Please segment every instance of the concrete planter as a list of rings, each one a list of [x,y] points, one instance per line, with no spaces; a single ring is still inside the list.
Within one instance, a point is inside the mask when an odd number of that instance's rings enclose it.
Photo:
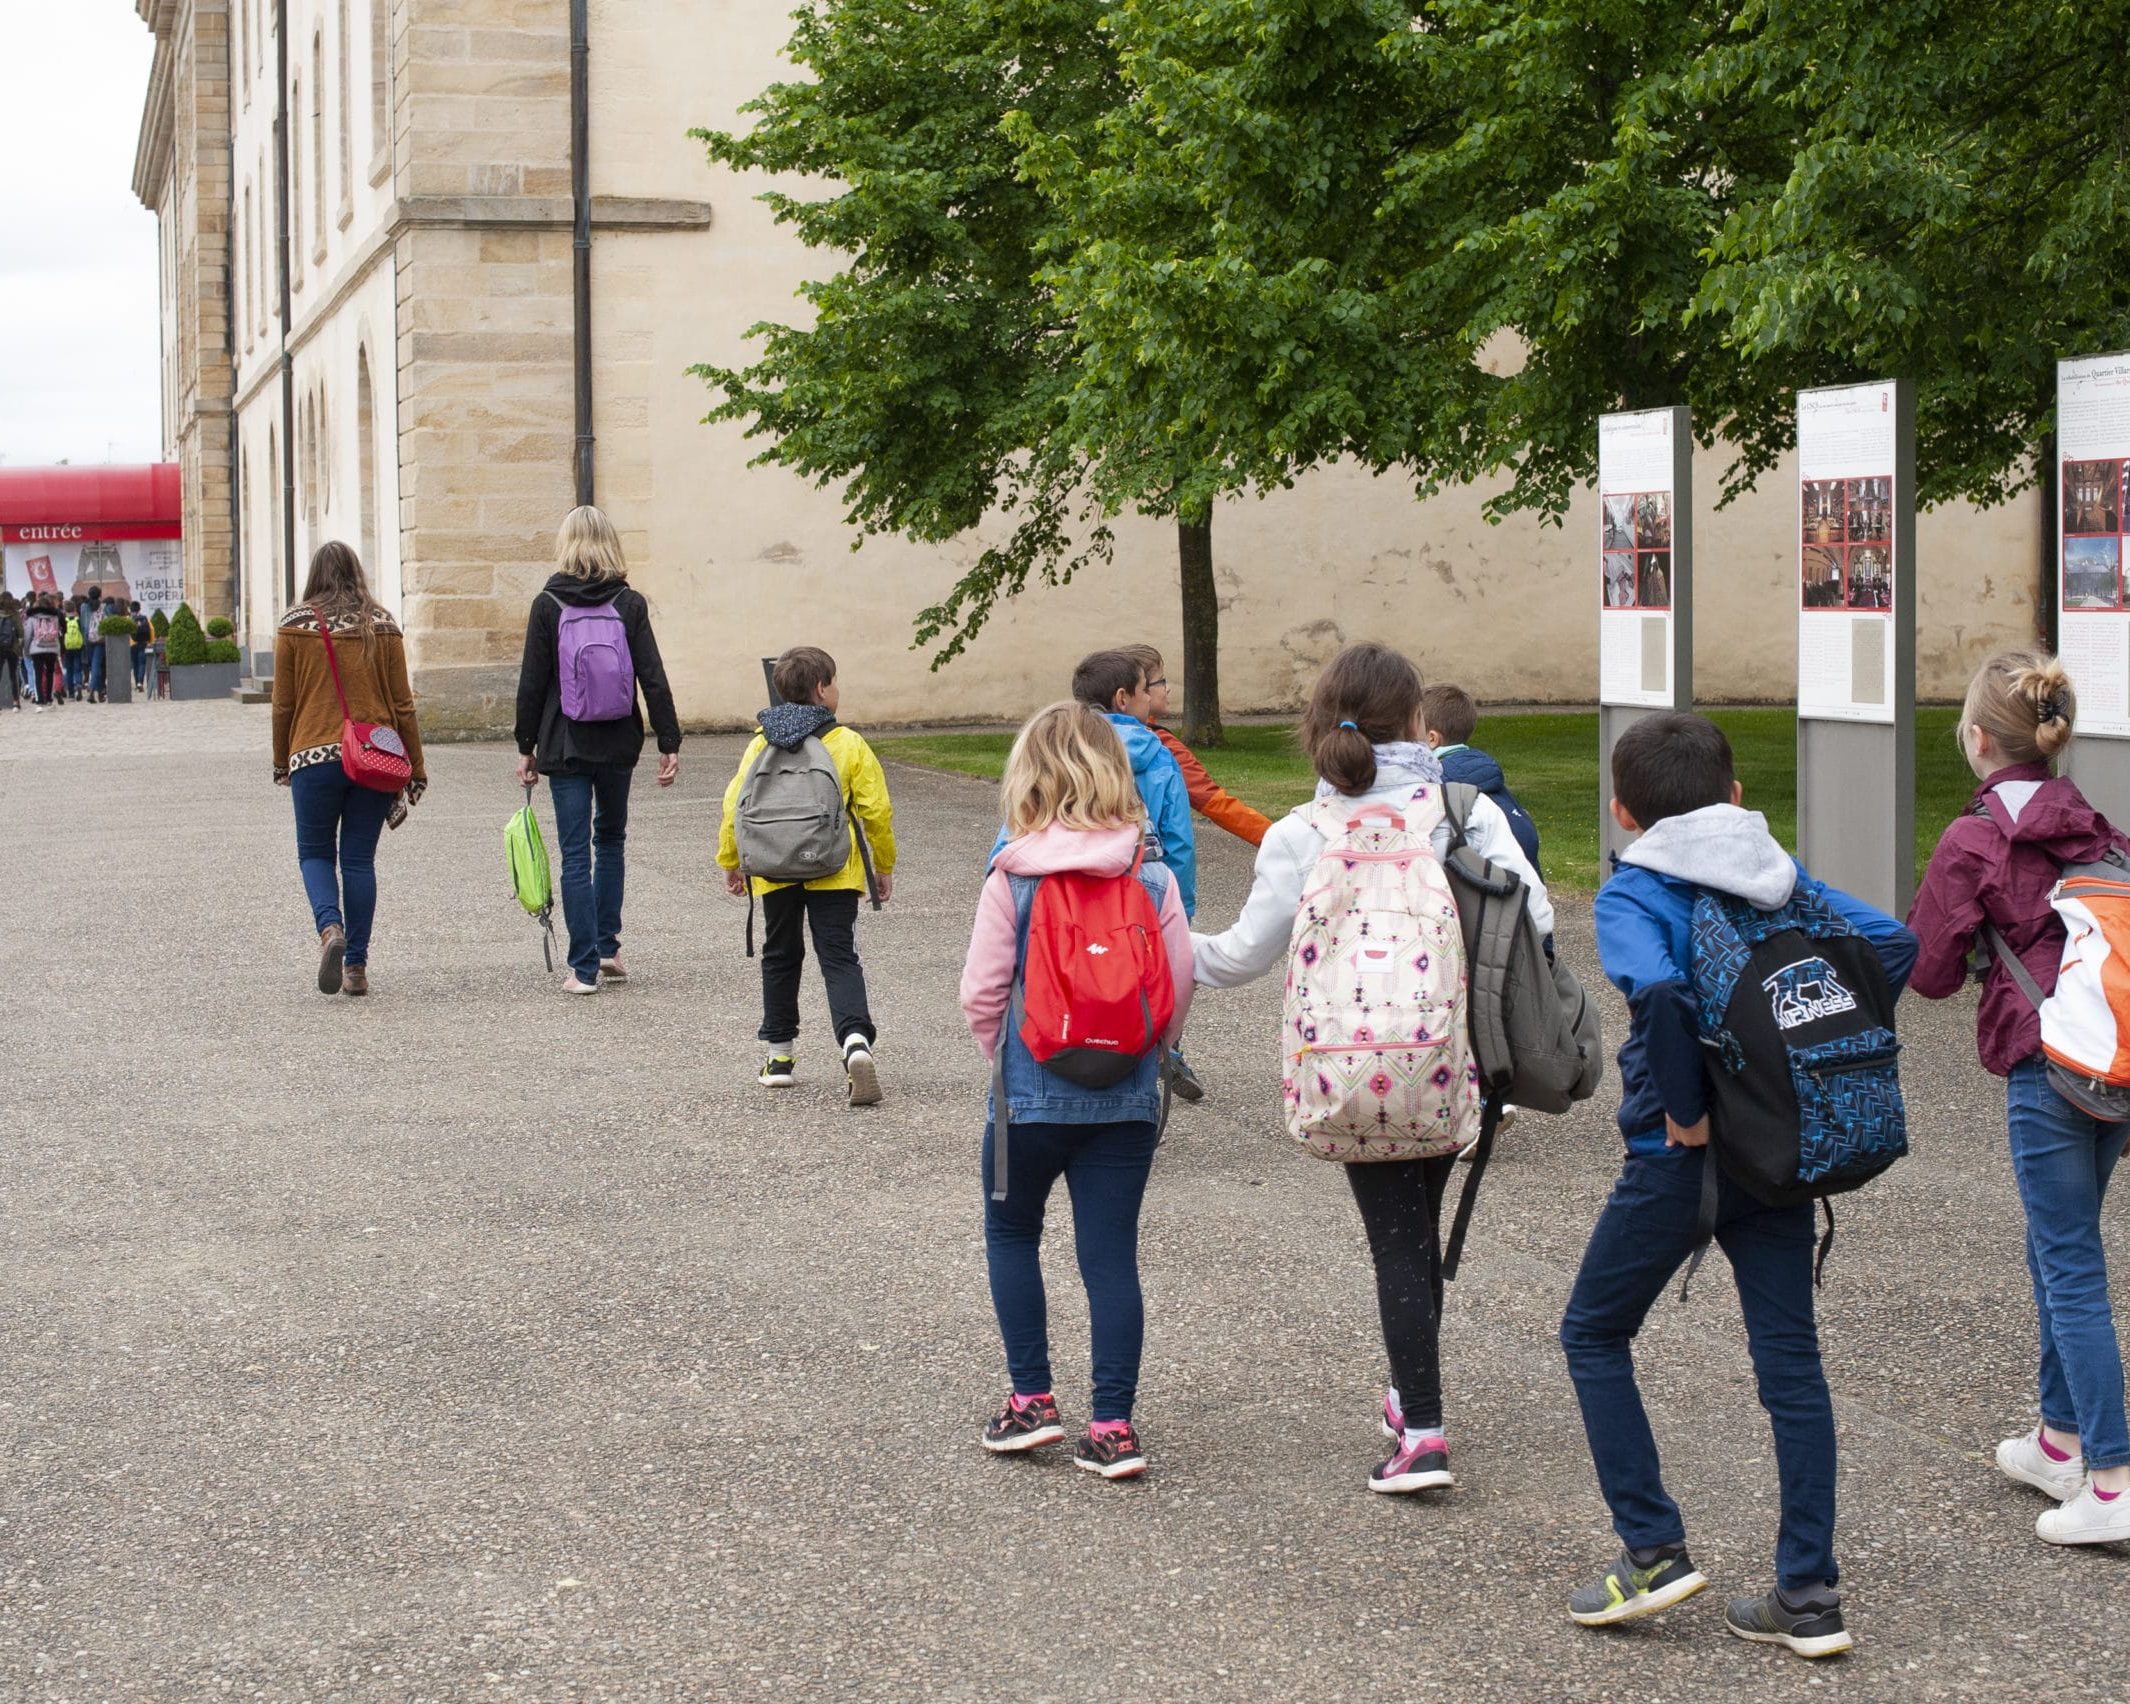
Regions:
[[[129,703],[132,697],[131,640],[126,636],[110,635],[102,638],[106,662],[106,699],[111,704]]]
[[[192,700],[226,699],[239,682],[241,674],[241,663],[208,663],[172,666],[170,670],[170,697],[174,700]]]

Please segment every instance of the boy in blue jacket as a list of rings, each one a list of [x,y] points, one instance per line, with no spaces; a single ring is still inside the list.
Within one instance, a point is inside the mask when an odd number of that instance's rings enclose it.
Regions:
[[[1153,839],[1146,858],[1166,863],[1175,879],[1187,917],[1195,915],[1195,838],[1188,793],[1180,768],[1147,723],[1152,707],[1152,694],[1143,664],[1121,651],[1101,651],[1085,657],[1073,672],[1072,698],[1102,710],[1123,740]],[[994,863],[1007,838],[1003,828],[987,863]]]
[[[1466,689],[1452,683],[1435,683],[1425,688],[1422,699],[1422,716],[1428,742],[1436,751],[1446,782],[1471,785],[1500,807],[1523,854],[1543,880],[1537,827],[1507,784],[1501,764],[1490,755],[1469,745],[1478,721],[1477,705]]]
[[[1801,888],[1819,896],[1877,949],[1893,990],[1903,987],[1917,955],[1916,939],[1893,918],[1813,879],[1772,839],[1760,814],[1744,812],[1727,739],[1706,717],[1672,712],[1637,721],[1614,746],[1612,812],[1623,829],[1642,837],[1621,854],[1594,907],[1600,963],[1630,1003],[1631,1029],[1619,1055],[1624,1165],[1588,1243],[1560,1331],[1602,1491],[1625,1550],[1610,1570],[1570,1597],[1572,1619],[1596,1627],[1651,1614],[1696,1593],[1708,1582],[1687,1557],[1681,1513],[1663,1487],[1656,1443],[1635,1381],[1630,1346],[1646,1315],[1695,1246],[1709,1130],[1706,1080],[1691,983],[1691,911],[1701,889],[1716,890],[1772,911]],[[1736,1276],[1760,1398],[1773,1426],[1781,1500],[1775,1588],[1765,1596],[1731,1599],[1725,1627],[1740,1637],[1820,1658],[1852,1647],[1842,1619],[1833,1544],[1837,1442],[1813,1315],[1814,1206],[1769,1207],[1721,1179],[1715,1235]]]

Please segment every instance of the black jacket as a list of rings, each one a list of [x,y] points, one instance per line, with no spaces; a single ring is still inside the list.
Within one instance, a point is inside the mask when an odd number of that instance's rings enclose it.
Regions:
[[[541,773],[581,774],[603,769],[634,767],[645,743],[642,710],[634,705],[628,717],[609,722],[576,722],[562,715],[557,663],[558,600],[571,606],[595,607],[611,601],[623,621],[642,705],[647,706],[660,753],[678,753],[683,739],[644,597],[630,587],[589,581],[557,573],[534,601],[529,616],[517,695],[515,735],[520,754],[536,754]]]

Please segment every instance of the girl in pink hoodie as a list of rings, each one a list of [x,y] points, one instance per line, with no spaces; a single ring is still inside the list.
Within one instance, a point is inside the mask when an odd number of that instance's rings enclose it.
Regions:
[[[1040,1247],[1047,1197],[1061,1175],[1071,1194],[1078,1260],[1089,1301],[1093,1371],[1092,1421],[1073,1458],[1078,1466],[1115,1480],[1144,1472],[1144,1454],[1131,1422],[1143,1341],[1143,1305],[1137,1266],[1138,1219],[1158,1136],[1162,1048],[1150,1050],[1125,1079],[1101,1090],[1084,1087],[1039,1065],[1007,1014],[1024,959],[1034,894],[1045,876],[1072,871],[1142,883],[1157,910],[1176,1005],[1167,1043],[1182,1031],[1192,988],[1193,951],[1181,898],[1165,864],[1141,862],[1144,812],[1123,742],[1099,710],[1067,701],[1039,711],[1020,732],[1006,767],[1002,792],[1007,838],[983,887],[961,985],[961,1007],[1006,1099],[1011,1160],[1001,1181],[995,1116],[987,1119],[982,1155],[987,1259],[992,1295],[1013,1384],[1005,1405],[983,1432],[984,1447],[998,1453],[1024,1452],[1064,1437],[1051,1374]]]
[[[1908,987],[1931,999],[1953,995],[1979,965],[1978,1045],[1983,1066],[2007,1080],[2008,1147],[2028,1227],[2026,1251],[2039,1320],[2041,1423],[1997,1446],[1996,1459],[2004,1474],[2058,1501],[2037,1519],[2037,1536],[2060,1545],[2130,1540],[2130,1432],[2126,1432],[2124,1366],[2111,1312],[2100,1224],[2101,1203],[2130,1125],[2093,1117],[2056,1092],[2043,1051],[2037,1001],[2054,990],[2068,937],[2050,898],[2063,866],[2101,861],[2130,847],[2069,780],[2052,772],[2071,735],[2077,705],[2070,680],[2058,659],[2031,651],[2007,651],[1988,659],[1970,686],[1959,723],[1963,748],[1980,782],[1972,807],[1948,827],[1936,848],[1908,921],[1921,950]]]

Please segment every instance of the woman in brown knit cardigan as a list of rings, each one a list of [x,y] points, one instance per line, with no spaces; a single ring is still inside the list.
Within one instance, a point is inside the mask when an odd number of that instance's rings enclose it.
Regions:
[[[346,544],[333,540],[319,547],[312,560],[302,599],[286,613],[276,634],[273,703],[273,779],[293,790],[299,866],[319,937],[318,989],[327,994],[367,995],[367,950],[376,905],[375,850],[388,820],[395,827],[426,787],[426,773],[401,633],[391,616],[371,599],[359,558]],[[351,782],[341,764],[342,705],[320,633],[329,631],[346,695],[346,716],[395,728],[411,762],[412,778],[404,792],[392,796]]]

